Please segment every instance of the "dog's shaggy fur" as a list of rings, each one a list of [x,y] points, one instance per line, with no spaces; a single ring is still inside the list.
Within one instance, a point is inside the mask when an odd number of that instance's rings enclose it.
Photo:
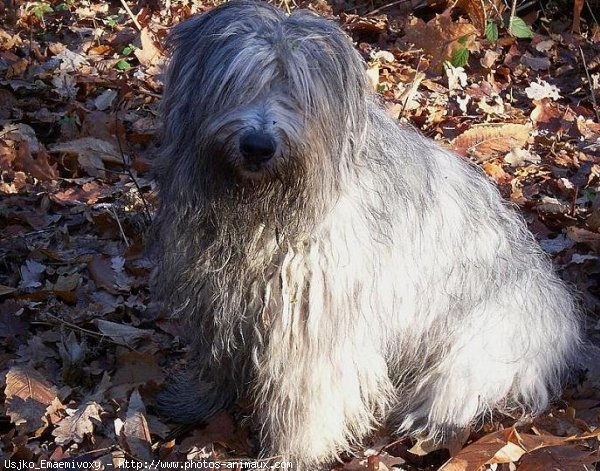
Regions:
[[[495,187],[475,169],[412,130],[401,128],[382,111],[367,84],[363,62],[340,27],[304,10],[287,15],[267,4],[236,0],[177,26],[170,37],[173,50],[162,107],[164,116],[163,150],[159,162],[161,207],[156,220],[159,259],[153,289],[184,322],[191,343],[189,382],[171,389],[161,400],[176,420],[206,418],[243,395],[252,398],[254,422],[260,426],[264,452],[295,460],[300,469],[309,469],[343,451],[384,423],[400,432],[426,433],[438,438],[477,419],[490,409],[517,406],[534,413],[545,408],[560,388],[566,368],[574,358],[580,342],[579,322],[573,300],[517,214],[503,203]],[[248,150],[248,135],[256,145]]]

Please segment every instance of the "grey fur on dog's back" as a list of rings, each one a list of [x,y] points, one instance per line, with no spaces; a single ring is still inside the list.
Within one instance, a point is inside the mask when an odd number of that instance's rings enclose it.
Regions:
[[[574,360],[580,341],[579,319],[571,296],[517,214],[503,203],[495,187],[476,170],[412,130],[401,128],[385,115],[368,88],[362,61],[343,32],[334,24],[302,10],[288,16],[266,3],[230,2],[177,27],[171,35],[173,53],[163,100],[163,150],[159,163],[161,206],[156,222],[158,263],[153,284],[157,298],[166,301],[185,324],[191,346],[189,377],[162,396],[162,405],[177,419],[187,421],[208,416],[243,395],[253,399],[253,418],[260,427],[265,452],[294,460],[300,469],[309,469],[347,449],[385,421],[400,431],[423,432],[442,439],[444,433],[468,424],[493,408],[521,407],[539,413],[560,390],[567,366]],[[278,145],[274,156],[257,171],[247,165],[239,139],[250,132],[273,137]]]

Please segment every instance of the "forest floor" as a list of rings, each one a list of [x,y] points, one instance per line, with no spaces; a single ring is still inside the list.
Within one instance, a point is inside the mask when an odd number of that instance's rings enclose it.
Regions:
[[[6,2],[0,8],[0,454],[0,469],[39,466],[51,459],[82,466],[147,466],[153,459],[168,462],[203,459],[224,463],[256,457],[257,434],[226,412],[193,427],[177,427],[155,413],[153,397],[186,351],[179,325],[152,302],[147,283],[152,266],[144,255],[144,235],[158,203],[151,162],[157,148],[158,108],[163,84],[164,42],[168,27],[211,7],[211,3],[141,1],[124,9],[122,1]],[[598,344],[600,328],[600,27],[587,15],[580,32],[571,32],[570,15],[553,8],[518,10],[511,29],[506,27],[508,11],[484,10],[479,2],[460,0],[452,10],[415,9],[411,16],[397,1],[389,7],[338,5],[317,1],[301,4],[342,24],[367,62],[371,85],[382,95],[389,114],[479,165],[508,200],[518,205],[543,249],[551,256],[562,277],[577,290],[588,318],[587,331],[592,342]],[[382,432],[334,467],[338,470],[507,470],[592,469],[600,459],[600,367],[591,363],[588,371],[576,376],[550,411],[529,421],[498,415],[481,428],[465,430],[442,450],[409,437],[394,437]]]

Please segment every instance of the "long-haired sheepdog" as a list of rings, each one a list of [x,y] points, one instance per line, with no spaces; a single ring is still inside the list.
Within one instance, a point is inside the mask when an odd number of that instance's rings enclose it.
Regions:
[[[481,417],[487,411],[517,407],[533,413],[543,410],[557,391],[580,346],[580,321],[573,299],[517,213],[503,202],[496,188],[475,168],[411,129],[403,128],[385,114],[368,85],[363,61],[339,26],[305,10],[287,14],[265,2],[232,1],[176,26],[169,39],[172,53],[162,105],[164,127],[158,167],[161,204],[156,220],[158,262],[154,277],[154,291],[184,323],[190,343],[189,376],[162,395],[161,402],[174,419],[187,422],[208,417],[243,396],[252,402],[251,417],[260,428],[264,452],[293,460],[299,469],[312,469],[349,448],[383,423],[399,432],[423,433],[439,439]]]

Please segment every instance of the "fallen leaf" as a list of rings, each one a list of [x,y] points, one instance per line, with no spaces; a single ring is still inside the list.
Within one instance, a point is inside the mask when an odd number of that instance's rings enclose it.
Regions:
[[[590,469],[588,467],[600,461],[600,457],[596,451],[586,449],[575,445],[570,446],[558,446],[545,448],[536,450],[524,456],[523,457],[517,471],[547,471],[551,470],[570,471],[580,471]]]
[[[543,239],[539,241],[540,247],[546,252],[550,254],[557,254],[573,246],[573,242],[565,236],[561,234],[553,239]]]
[[[534,71],[547,70],[551,67],[551,62],[548,57],[544,57],[534,56],[531,53],[527,52],[521,58],[522,63],[529,67]]]
[[[59,445],[64,445],[72,443],[81,443],[86,435],[91,435],[94,431],[94,420],[97,424],[101,423],[100,413],[103,411],[100,405],[93,401],[90,401],[81,406],[70,415],[60,421],[57,428],[53,430],[52,434],[55,438],[55,442]]]
[[[457,22],[453,21],[452,16],[445,15],[438,15],[426,23],[421,20],[414,17],[410,20],[403,40],[408,43],[414,44],[416,48],[423,49],[424,53],[431,56],[431,61],[430,68],[436,71],[441,71],[443,63],[450,60],[459,49],[465,48],[470,51],[474,51],[478,49],[476,39],[478,32],[476,28],[471,24],[467,22]]]
[[[461,90],[467,86],[467,76],[463,67],[454,67],[451,63],[446,63],[444,68],[448,81],[448,90]]]
[[[91,137],[85,137],[79,139],[63,143],[59,143],[49,146],[50,153],[56,153],[76,155],[81,166],[90,176],[98,176],[103,177],[105,173],[104,162],[116,164],[123,164],[121,154],[112,143],[99,139]]]
[[[466,13],[473,24],[478,29],[480,33],[484,32],[486,27],[487,17],[486,9],[483,0],[458,0],[455,5],[457,7],[462,9]]]
[[[541,158],[537,155],[532,155],[528,150],[524,149],[514,148],[504,157],[504,161],[514,167],[523,166],[526,162],[537,163],[541,163]]]
[[[150,354],[132,351],[124,353],[118,356],[117,361],[117,369],[113,379],[113,386],[110,393],[122,398],[125,392],[128,392],[134,388],[147,383],[162,384],[165,378],[165,374],[157,363],[155,357]]]
[[[121,435],[130,453],[136,458],[142,460],[151,461],[153,457],[152,453],[150,432],[145,415],[146,409],[138,390],[136,388],[131,395],[130,398],[125,422],[123,426]]]
[[[490,124],[476,125],[455,138],[453,142],[454,149],[459,153],[463,155],[472,155],[478,158],[478,160],[485,160],[495,156],[505,155],[514,148],[520,148],[526,143],[529,138],[531,126],[522,124],[502,124]]]
[[[6,385],[4,393],[6,397],[6,412],[19,431],[26,433],[36,432],[36,436],[49,424],[46,415],[46,410],[57,397],[56,389],[38,372],[26,366],[12,366],[6,375]]]
[[[19,285],[20,289],[27,289],[38,288],[42,286],[41,279],[42,281],[42,275],[46,270],[46,266],[40,263],[33,260],[26,260],[25,264],[21,266],[21,281]]]
[[[154,35],[148,28],[143,28],[140,34],[141,48],[135,49],[134,54],[142,65],[147,68],[159,65],[162,61],[164,57],[159,49],[155,46]]]
[[[559,100],[561,97],[559,93],[559,89],[554,85],[549,84],[543,80],[538,80],[538,82],[532,82],[525,90],[526,95],[533,100],[541,100],[545,98],[549,98],[553,100]]]
[[[509,439],[514,430],[513,427],[506,429],[491,433],[464,448],[460,452],[441,467],[438,471],[477,471],[486,464],[495,458],[493,457],[509,443]]]
[[[186,452],[190,450],[194,447],[201,448],[212,443],[219,442],[226,442],[234,438],[235,434],[235,428],[230,414],[226,412],[219,412],[209,420],[207,426],[202,429],[196,431],[189,437],[182,441],[180,447],[182,451]]]
[[[110,89],[108,89],[103,92],[94,100],[94,104],[97,110],[103,111],[111,107],[113,102],[118,95],[117,91]]]
[[[596,252],[600,252],[600,234],[581,228],[576,227],[572,226],[567,228],[567,235],[570,240],[580,243],[586,244]]]
[[[101,333],[120,343],[130,344],[141,338],[147,338],[151,337],[153,332],[149,330],[140,329],[129,325],[119,324],[101,319],[96,319],[95,321],[96,325]]]
[[[88,62],[85,56],[81,54],[74,52],[64,47],[55,57],[61,61],[60,68],[63,72],[75,72]]]
[[[372,55],[373,60],[380,60],[383,62],[392,63],[396,60],[395,59],[394,55],[390,52],[385,50],[379,50]]]
[[[113,294],[117,294],[119,292],[116,288],[116,275],[110,257],[99,255],[94,255],[88,263],[88,269],[90,277],[98,288],[101,288]]]
[[[497,62],[500,56],[500,53],[491,49],[487,49],[484,53],[483,57],[481,58],[480,63],[483,67],[488,69],[492,69]]]
[[[15,170],[21,170],[34,177],[40,180],[53,180],[59,177],[56,164],[50,164],[49,160],[49,156],[44,146],[39,142],[33,129],[29,126],[22,123],[5,125],[0,133],[4,141],[0,140],[0,167],[6,169],[11,168]]]
[[[61,97],[65,99],[71,99],[75,98],[79,89],[76,84],[76,81],[74,77],[64,72],[61,72],[55,76],[52,80],[53,90]]]
[[[512,180],[512,176],[506,172],[504,170],[501,165],[495,162],[485,162],[482,166],[487,175],[489,176],[499,185],[507,184]]]

